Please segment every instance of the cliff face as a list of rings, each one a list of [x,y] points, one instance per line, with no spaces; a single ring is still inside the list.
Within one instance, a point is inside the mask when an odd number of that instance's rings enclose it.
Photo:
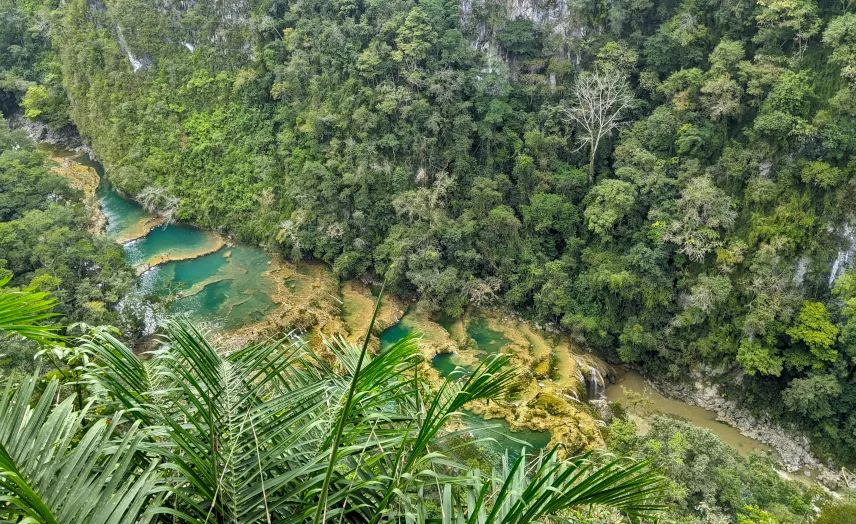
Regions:
[[[197,0],[87,0],[87,17],[95,26],[111,32],[118,46],[126,57],[133,72],[149,68],[164,56],[182,52],[192,54],[201,49],[209,48],[220,54],[254,60],[254,48],[258,32],[264,30],[267,20],[282,9],[283,2],[275,0],[260,8],[247,0],[217,0],[208,2]],[[565,0],[459,0],[462,26],[470,37],[473,47],[490,54],[499,54],[495,36],[506,21],[529,20],[541,31],[556,36],[557,51],[572,59],[574,43],[588,33],[576,9]]]
[[[180,52],[193,53],[198,49],[208,47],[221,54],[240,55],[252,58],[253,34],[251,28],[252,10],[249,2],[245,0],[219,0],[212,2],[204,2],[197,0],[159,0],[155,2],[136,0],[89,0],[87,17],[98,27],[107,29],[112,32],[118,46],[126,56],[133,72],[150,67],[162,57]],[[139,20],[146,20],[142,25]]]
[[[842,249],[838,251],[836,258],[833,260],[828,283],[831,288],[837,279],[848,269],[854,267],[854,261],[856,261],[856,227],[852,226],[847,222],[841,227],[840,236],[842,244]]]
[[[460,0],[461,25],[470,36],[473,47],[488,54],[489,62],[496,55],[502,55],[497,44],[497,33],[507,21],[529,20],[542,34],[551,35],[556,54],[578,63],[577,44],[589,31],[581,19],[580,12],[565,0]]]

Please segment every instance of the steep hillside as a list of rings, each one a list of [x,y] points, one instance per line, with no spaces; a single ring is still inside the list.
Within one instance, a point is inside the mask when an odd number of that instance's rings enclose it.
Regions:
[[[616,360],[631,363],[664,380],[712,379],[726,394],[770,418],[809,431],[820,451],[848,463],[856,462],[856,273],[844,270],[853,263],[854,186],[856,141],[856,17],[841,3],[797,0],[574,3],[547,1],[344,0],[176,2],[70,0],[53,13],[51,29],[71,118],[105,164],[114,183],[132,195],[148,189],[181,200],[177,216],[298,257],[324,259],[343,277],[387,278],[395,294],[418,294],[423,309],[457,316],[468,304],[509,306],[567,331]],[[39,117],[61,119],[66,106],[44,102],[28,90],[23,103]],[[613,95],[601,115],[590,110]]]

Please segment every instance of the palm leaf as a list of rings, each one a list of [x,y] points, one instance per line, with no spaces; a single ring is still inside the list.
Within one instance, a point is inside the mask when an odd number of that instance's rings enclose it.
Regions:
[[[567,463],[548,454],[533,471],[525,471],[523,460],[495,478],[470,470],[447,455],[461,444],[447,445],[447,424],[469,401],[504,397],[516,373],[504,355],[489,358],[464,380],[447,380],[436,388],[418,375],[422,360],[415,335],[407,336],[375,356],[368,354],[366,344],[357,347],[337,337],[326,341],[326,350],[337,357],[335,365],[315,356],[302,342],[269,341],[224,356],[190,322],[175,319],[166,324],[162,347],[143,361],[108,331],[95,331],[84,344],[95,357],[87,377],[103,408],[120,412],[146,426],[156,438],[143,444],[147,453],[158,456],[171,473],[168,477],[169,506],[151,510],[186,523],[303,523],[316,518],[328,522],[378,522],[382,520],[425,522],[430,516],[426,500],[448,501],[455,508],[455,521],[492,516],[495,521],[524,522],[582,506],[600,504],[622,508],[627,515],[643,516],[659,507],[650,501],[658,492],[646,465],[621,462],[606,465],[608,476],[586,459]],[[472,509],[462,507],[459,497],[464,496]]]
[[[43,321],[59,315],[50,311],[56,305],[56,301],[49,293],[30,290],[13,291],[3,288],[11,280],[11,276],[0,277],[0,331],[13,332],[25,337],[39,342],[58,337],[55,332],[62,326],[47,326],[40,323]]]
[[[157,510],[179,516],[184,522],[264,522],[272,512],[293,513],[290,507],[300,501],[293,487],[305,481],[304,477],[322,468],[322,462],[317,455],[317,441],[327,434],[322,418],[317,416],[325,407],[328,385],[320,377],[302,342],[285,345],[278,341],[248,347],[224,358],[194,326],[185,320],[174,319],[165,326],[164,347],[144,361],[107,332],[97,332],[88,338],[85,345],[96,356],[97,364],[90,370],[89,379],[116,409],[128,409],[128,415],[150,426],[160,439],[148,449],[162,457],[166,467],[174,471],[169,488],[174,507]]]
[[[667,508],[659,502],[668,488],[663,476],[651,469],[648,461],[639,462],[626,458],[615,459],[600,465],[593,462],[594,454],[590,452],[571,460],[559,460],[556,448],[539,457],[531,474],[525,475],[526,456],[522,454],[509,469],[507,456],[497,478],[485,479],[471,472],[467,480],[465,490],[465,503],[457,503],[453,496],[455,486],[448,484],[443,488],[443,524],[463,522],[471,524],[503,523],[507,524],[559,520],[571,510],[592,506],[600,506],[618,509],[633,521],[658,519],[658,513]]]
[[[120,437],[121,417],[114,417],[112,421],[98,420],[87,429],[82,425],[89,408],[77,412],[73,408],[73,398],[68,398],[54,406],[53,402],[59,391],[59,382],[51,380],[34,408],[29,405],[37,381],[36,377],[29,377],[15,390],[10,380],[0,399],[0,516],[0,522],[24,521],[49,524],[72,522],[95,524],[149,522],[150,516],[140,514],[158,491],[159,475],[155,472],[156,462],[147,463],[138,461],[142,435],[134,425]]]

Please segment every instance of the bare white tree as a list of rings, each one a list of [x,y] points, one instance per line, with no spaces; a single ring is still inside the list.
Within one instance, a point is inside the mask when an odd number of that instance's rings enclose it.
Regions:
[[[136,200],[140,203],[145,210],[159,215],[165,219],[165,223],[170,224],[175,220],[175,216],[179,209],[181,202],[179,198],[171,195],[163,188],[159,186],[151,185],[146,187],[136,196]]]
[[[590,147],[589,181],[593,184],[594,174],[594,165],[598,148],[602,140],[622,125],[622,120],[629,109],[633,106],[634,100],[633,94],[622,73],[615,70],[582,73],[577,79],[571,94],[573,103],[572,107],[564,109],[564,114],[580,128],[577,139],[580,144],[578,150]]]

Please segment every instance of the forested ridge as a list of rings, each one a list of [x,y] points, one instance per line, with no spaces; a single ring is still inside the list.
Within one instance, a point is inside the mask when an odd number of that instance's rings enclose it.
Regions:
[[[82,192],[69,186],[68,180],[49,170],[51,162],[23,131],[9,132],[5,119],[0,118],[0,282],[14,288],[31,288],[43,293],[50,292],[57,303],[55,313],[64,317],[67,322],[94,325],[110,324],[123,327],[131,338],[140,330],[141,321],[130,306],[120,315],[117,307],[122,300],[129,305],[133,300],[134,271],[126,264],[122,248],[107,238],[88,231],[90,214],[84,205]],[[36,365],[33,359],[37,345],[22,338],[4,338],[0,358],[0,376],[4,368],[31,371]]]
[[[388,279],[388,292],[418,296],[420,308],[457,316],[469,305],[511,308],[567,331],[617,362],[627,362],[662,380],[712,379],[743,405],[812,434],[817,451],[848,465],[856,461],[856,272],[842,272],[851,249],[856,167],[856,13],[848,2],[806,0],[525,3],[524,9],[495,2],[309,0],[204,2],[74,1],[5,3],[3,45],[18,50],[1,58],[3,111],[21,103],[27,115],[59,128],[72,121],[108,169],[109,178],[126,193],[180,203],[176,216],[298,258],[326,260],[342,278]],[[587,101],[608,92],[614,96],[598,116]],[[607,120],[609,129],[589,125]]]

